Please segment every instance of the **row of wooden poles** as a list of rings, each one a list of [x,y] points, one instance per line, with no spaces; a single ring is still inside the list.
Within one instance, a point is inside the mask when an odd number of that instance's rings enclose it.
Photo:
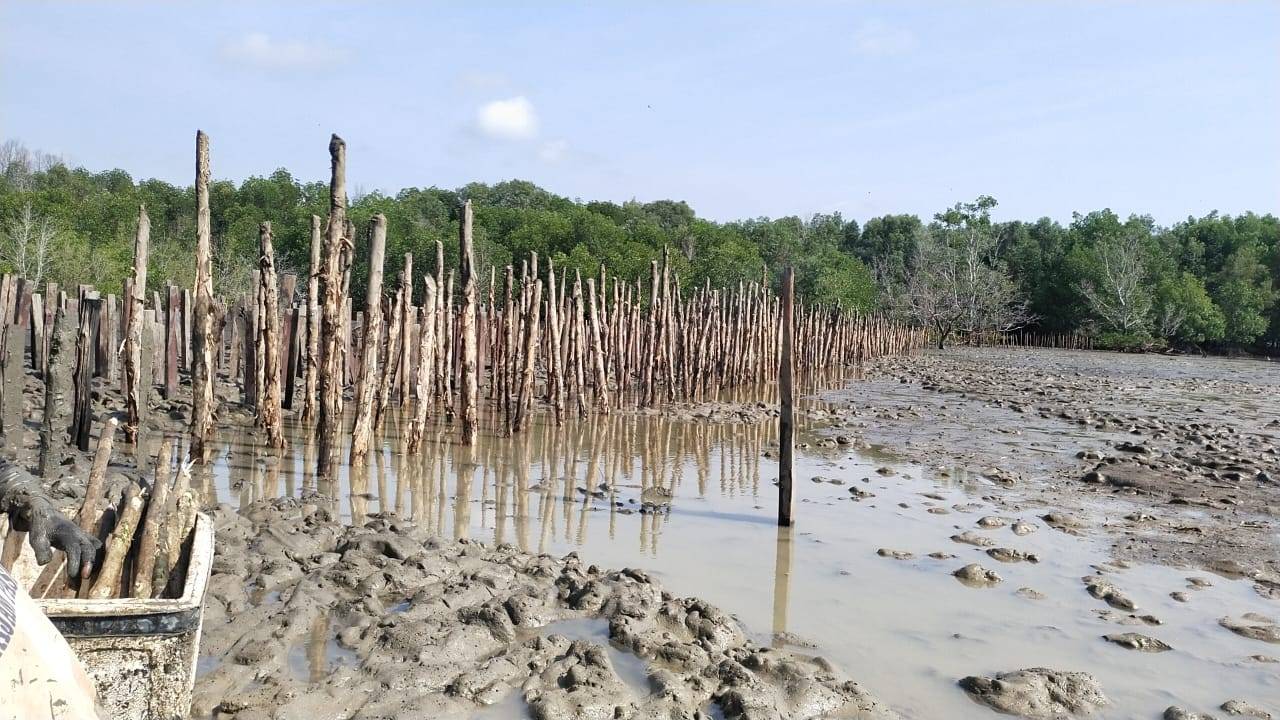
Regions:
[[[1019,347],[1088,350],[1094,349],[1094,340],[1092,336],[1080,332],[1062,333],[1049,333],[1023,329],[1011,331],[996,331],[969,333],[959,338],[960,343],[980,347]]]
[[[259,228],[260,256],[251,296],[221,300],[212,296],[208,208],[208,136],[197,133],[197,276],[194,291],[170,287],[146,301],[149,220],[144,207],[138,213],[134,272],[126,282],[123,304],[83,286],[72,298],[50,286],[43,297],[20,278],[0,284],[0,315],[22,330],[8,347],[20,357],[28,347],[32,365],[46,380],[46,429],[56,436],[62,394],[69,398],[71,438],[88,449],[92,377],[120,378],[125,406],[124,438],[135,441],[148,407],[143,391],[158,383],[167,397],[175,398],[185,369],[192,391],[191,458],[203,462],[215,422],[214,380],[220,374],[235,382],[271,446],[283,447],[282,413],[290,408],[316,432],[319,474],[334,476],[346,431],[351,431],[350,461],[362,461],[389,407],[412,406],[408,448],[416,450],[433,411],[459,423],[463,444],[474,443],[479,427],[481,402],[489,402],[488,418],[498,432],[513,433],[525,429],[537,403],[545,403],[558,424],[569,415],[713,397],[727,387],[778,381],[783,345],[783,302],[763,282],[685,290],[666,258],[651,263],[649,281],[620,279],[603,266],[589,277],[566,272],[534,254],[515,267],[476,269],[470,201],[462,206],[457,267],[448,268],[442,243],[436,242],[434,274],[415,275],[412,254],[390,288],[383,289],[387,223],[380,214],[359,234],[346,215],[345,142],[332,137],[329,220],[311,217],[311,268],[303,294],[295,276],[276,274],[272,226],[264,221]],[[925,334],[875,315],[852,313],[833,307],[796,304],[792,318],[795,372],[817,372],[883,355],[913,352],[926,342]],[[365,307],[354,308],[349,291],[356,253],[367,253],[369,271]],[[342,413],[349,394],[355,408],[349,426]]]

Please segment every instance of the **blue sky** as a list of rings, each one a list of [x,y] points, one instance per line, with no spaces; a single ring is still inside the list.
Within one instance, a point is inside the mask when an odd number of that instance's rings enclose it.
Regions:
[[[858,220],[890,212],[931,213],[987,193],[999,199],[998,217],[1069,219],[1072,211],[1146,212],[1166,223],[1210,210],[1280,212],[1280,2],[770,2],[426,3],[391,2],[31,3],[6,0],[0,4],[0,134],[95,169],[122,167],[135,176],[190,183],[195,128],[211,134],[214,176],[238,180],[285,166],[304,180],[327,177],[327,135],[336,131],[348,141],[350,182],[367,190],[524,178],[569,197],[616,200],[685,199],[703,216],[718,219],[839,211]]]

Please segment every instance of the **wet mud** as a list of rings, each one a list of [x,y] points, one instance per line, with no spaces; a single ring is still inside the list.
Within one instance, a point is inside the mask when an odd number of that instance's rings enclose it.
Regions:
[[[857,378],[824,378],[804,389],[796,458],[796,528],[777,529],[774,400],[766,387],[705,403],[571,420],[559,428],[539,415],[529,431],[508,439],[488,425],[475,448],[461,448],[447,423],[433,429],[421,454],[405,453],[402,417],[393,412],[367,464],[320,483],[307,434],[286,416],[290,445],[283,453],[265,448],[246,412],[224,405],[214,460],[195,477],[220,522],[219,554],[197,689],[197,718],[474,717],[823,717],[993,718],[1000,711],[1032,717],[1185,717],[1280,712],[1277,573],[1279,369],[1261,362],[1044,351],[959,350],[876,363]],[[146,452],[118,448],[115,474],[146,473]],[[184,407],[178,400],[153,432],[181,438]],[[72,457],[55,486],[74,498],[81,459]]]

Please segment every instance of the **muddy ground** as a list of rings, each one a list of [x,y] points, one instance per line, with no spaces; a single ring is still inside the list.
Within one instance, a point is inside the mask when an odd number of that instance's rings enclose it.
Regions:
[[[773,638],[709,603],[679,596],[717,587],[718,602],[737,606],[731,583],[698,579],[747,569],[694,552],[678,561],[605,551],[616,571],[530,546],[448,539],[444,525],[389,513],[386,496],[350,528],[335,515],[341,498],[318,496],[303,476],[284,499],[243,501],[233,510],[208,482],[219,536],[193,717],[220,719],[450,717],[514,718],[895,717],[893,707],[910,717],[976,717],[996,711],[1029,717],[1101,716],[1161,717],[1164,695],[1198,711],[1259,717],[1280,711],[1279,684],[1248,669],[1242,699],[1163,688],[1126,704],[1115,660],[1107,660],[1102,684],[1091,675],[1092,642],[1164,658],[1196,650],[1207,625],[1244,643],[1208,668],[1268,667],[1280,638],[1280,540],[1280,367],[1261,362],[1046,351],[965,349],[876,362],[860,379],[803,404],[800,457],[816,475],[801,491],[804,534],[784,540],[809,559],[872,554],[895,569],[882,574],[856,563],[813,584],[839,613],[791,621],[811,634],[799,637],[777,622],[779,569],[774,570]],[[985,627],[990,640],[1023,643],[1012,603],[1055,604],[1086,619],[1029,627],[1077,636],[1054,668],[1021,659],[1038,653],[1021,647],[993,665],[975,661],[984,651],[947,649]],[[774,419],[774,405],[740,397],[630,413],[693,427],[728,428],[729,437]],[[1155,626],[1176,617],[1170,608],[1151,615],[1146,597],[1158,591],[1178,606],[1216,582],[1202,597],[1246,582],[1256,602],[1220,619],[1194,616],[1185,628]],[[767,465],[777,453],[767,441],[744,441],[733,467],[755,466],[748,504],[732,507],[767,514],[773,499]],[[667,532],[689,529],[702,511],[683,496],[674,464],[628,490],[638,501],[660,490],[679,496]],[[52,489],[71,506],[88,465],[87,456],[71,452]],[[181,433],[188,405],[155,397],[152,435]],[[594,500],[565,464],[565,498],[580,492],[584,535],[589,510],[609,510],[610,527],[628,508]],[[877,586],[889,597],[860,609],[876,632],[841,611],[839,595]],[[1126,568],[1148,565],[1211,573],[1170,592],[1171,572],[1145,584]],[[149,473],[146,454],[119,447],[111,470],[118,484]],[[906,588],[950,605],[955,591],[979,598],[960,615],[891,594]],[[224,403],[224,435],[253,437],[251,415]],[[1041,528],[1106,546],[1104,558],[1034,534]],[[939,674],[943,654],[964,660],[935,678],[901,677],[902,687],[920,700],[905,700],[892,671],[899,662],[912,673]],[[630,450],[613,436],[637,432],[623,420],[591,457]],[[543,500],[557,494],[555,462],[528,491]],[[668,593],[646,566],[687,569]],[[865,534],[842,540],[835,529],[849,517],[864,525]],[[1020,568],[1039,568],[1040,588],[1017,585]],[[659,514],[640,543],[657,552]],[[829,649],[861,685],[821,657]],[[35,458],[32,422],[20,458]],[[1183,663],[1172,677],[1195,676],[1201,665]],[[1171,704],[1164,717],[1198,717]],[[529,456],[514,452],[507,462],[527,466]],[[756,585],[745,608],[770,590]],[[805,614],[823,606],[799,597]],[[813,632],[827,622],[839,638]],[[715,535],[693,533],[694,548]],[[950,574],[957,591],[935,584]],[[729,493],[748,492],[744,477]]]
[[[903,359],[881,359],[868,370],[870,381],[833,395],[832,419],[878,449],[941,470],[976,474],[991,482],[993,501],[1024,509],[1029,503],[1057,516],[1057,524],[1074,532],[1095,532],[1111,538],[1116,559],[1204,569],[1227,576],[1253,578],[1259,595],[1280,599],[1280,364],[1251,360],[993,349],[960,349]],[[1101,501],[1115,500],[1102,517],[1086,517],[1080,511]]]

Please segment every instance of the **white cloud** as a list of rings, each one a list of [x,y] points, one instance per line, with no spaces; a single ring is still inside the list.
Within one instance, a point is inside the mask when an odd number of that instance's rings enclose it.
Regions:
[[[325,67],[347,59],[347,51],[316,43],[293,40],[276,40],[265,33],[250,32],[227,43],[222,47],[222,56],[226,59],[255,67],[277,70],[302,69]]]
[[[508,99],[492,101],[480,107],[477,116],[477,126],[482,133],[493,138],[507,140],[527,140],[536,137],[538,132],[538,121],[533,105],[523,95]]]
[[[859,53],[865,55],[884,56],[904,54],[914,50],[917,45],[917,39],[914,33],[905,28],[895,27],[879,20],[870,20],[863,23],[853,34],[853,47]]]
[[[561,161],[566,155],[568,148],[568,143],[564,140],[545,141],[539,148],[538,153],[538,157],[545,162],[554,163]]]

